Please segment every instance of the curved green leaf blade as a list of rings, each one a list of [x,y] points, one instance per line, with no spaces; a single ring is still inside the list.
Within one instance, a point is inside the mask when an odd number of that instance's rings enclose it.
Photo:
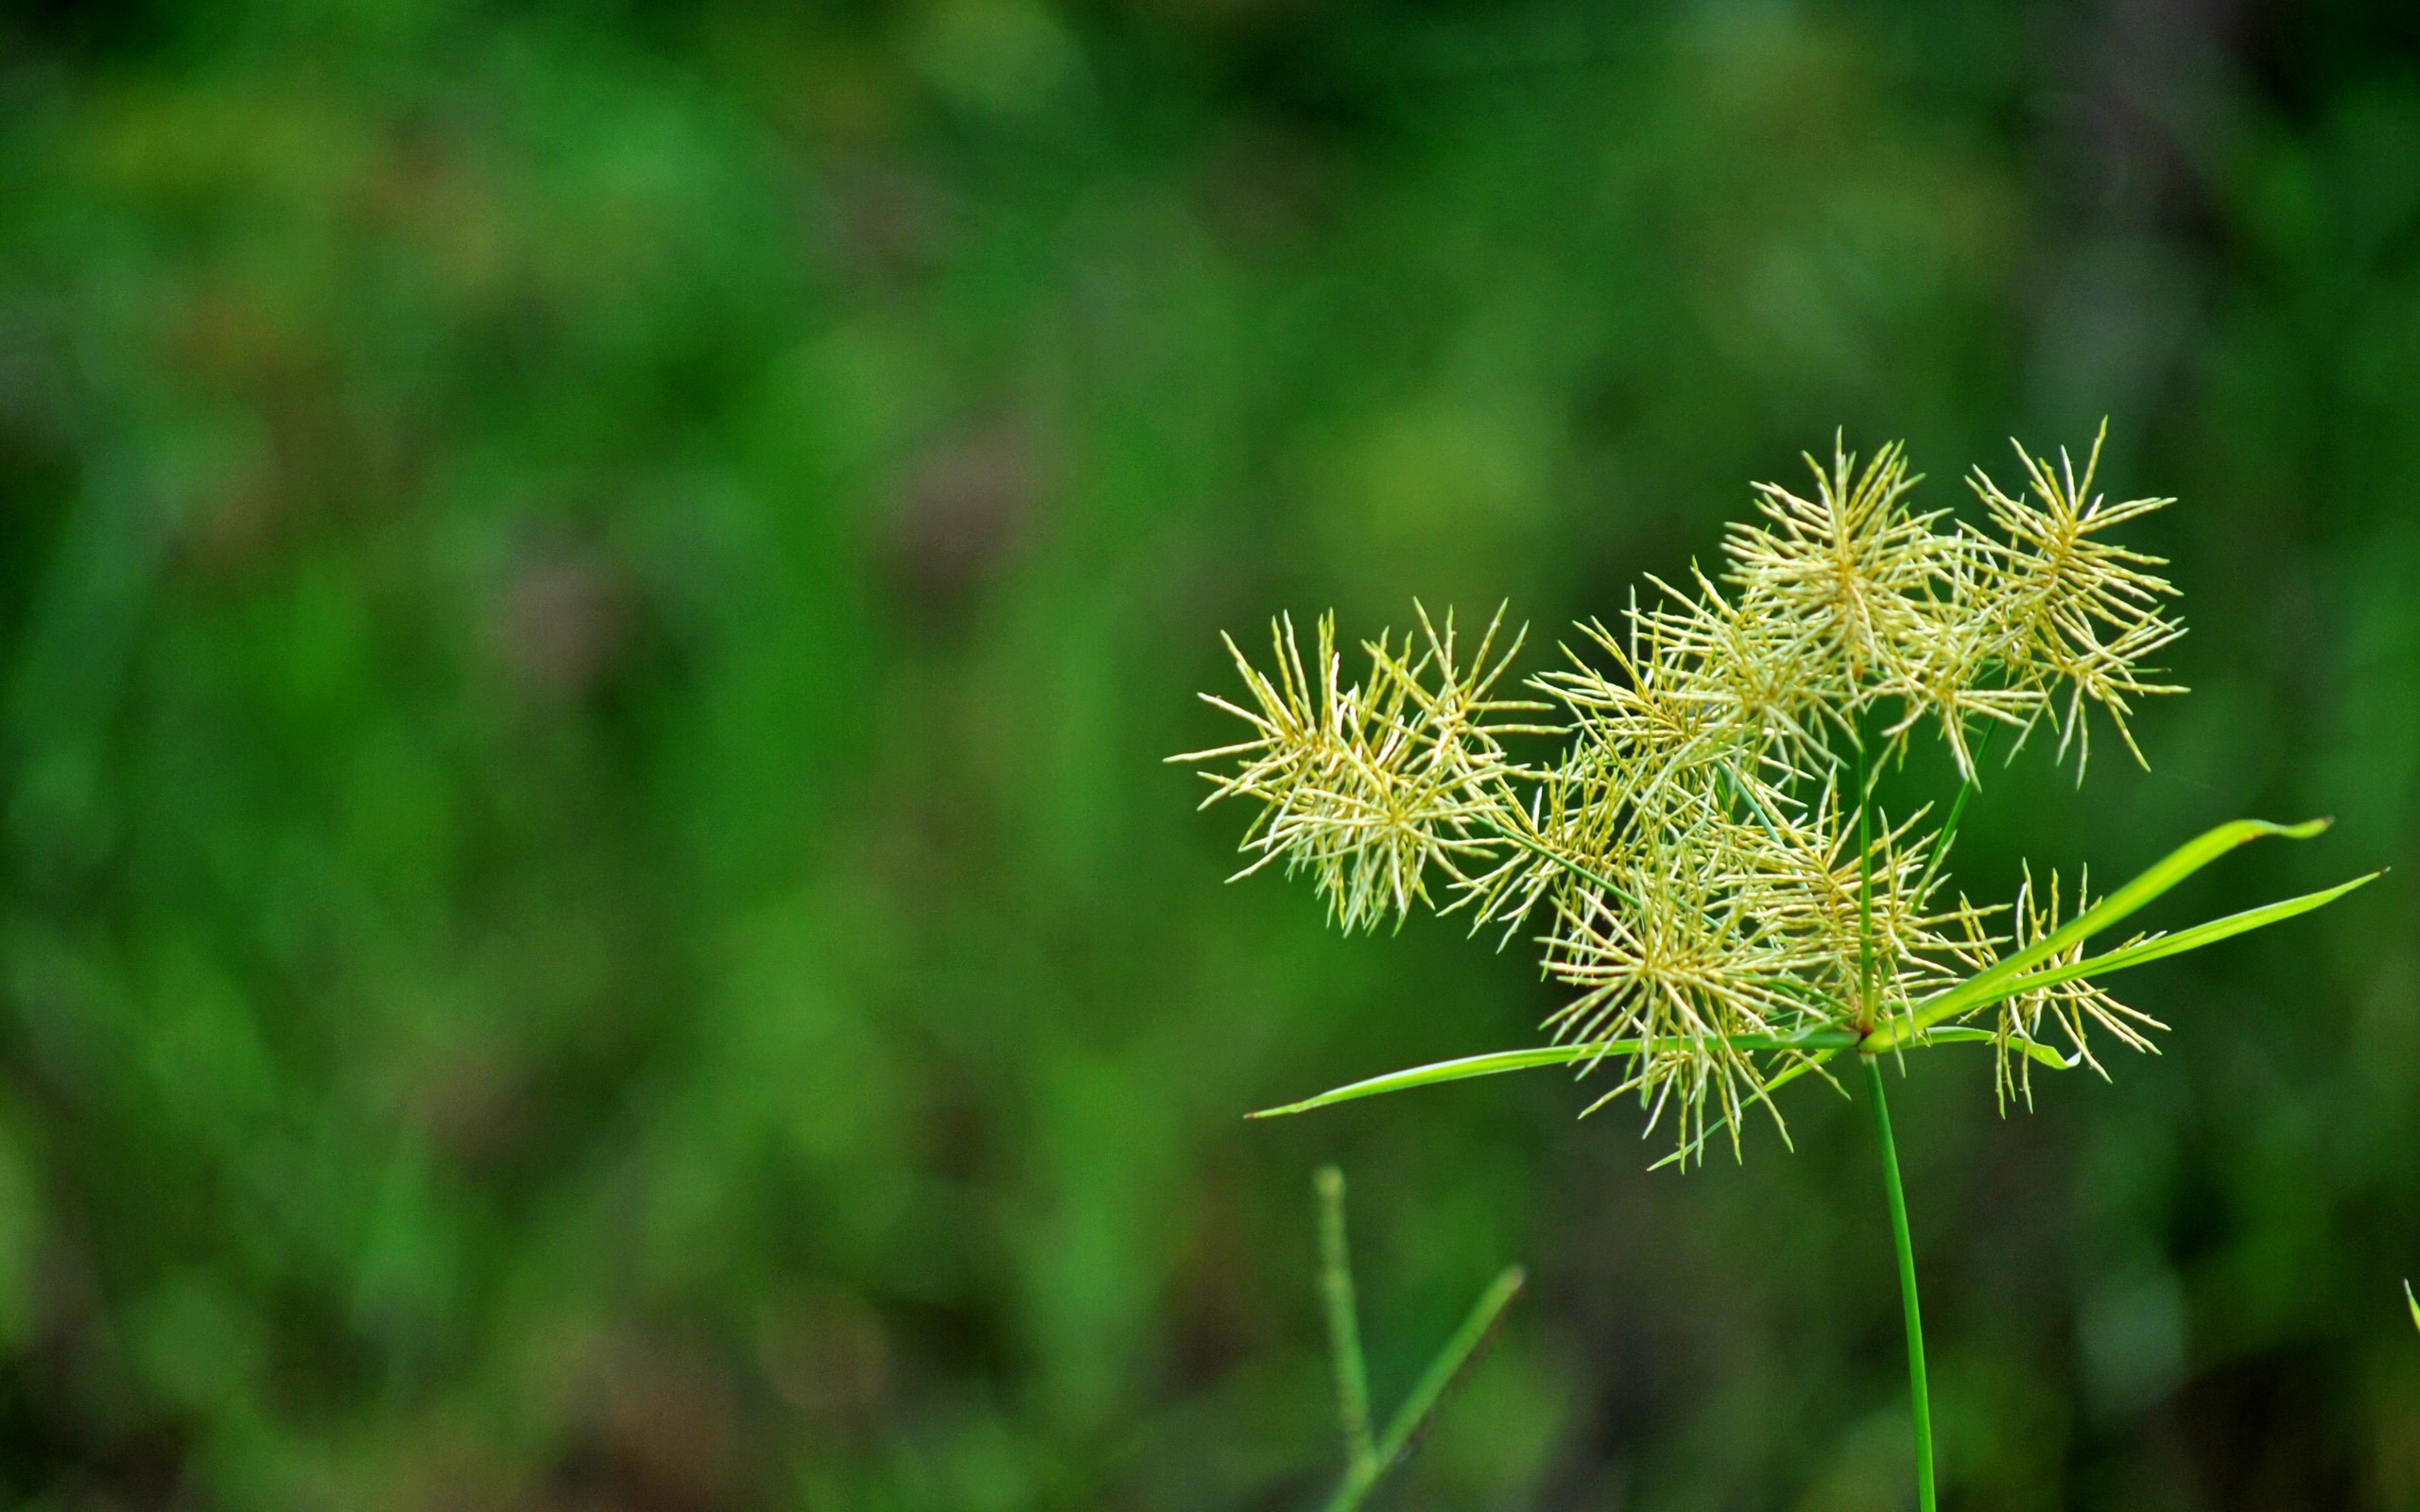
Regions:
[[[1490,1053],[1410,1068],[1343,1086],[1293,1104],[1252,1112],[1246,1116],[1254,1119],[1296,1114],[1347,1101],[1425,1086],[1533,1068],[1635,1054],[1643,1047],[1638,1040],[1618,1040]],[[1839,1049],[1853,1045],[1855,1037],[1845,1031],[1820,1031],[1802,1035],[1742,1035],[1728,1041],[1736,1048],[1747,1050]]]
[[[1899,1047],[1944,1021],[2024,989],[2011,986],[2042,963],[2124,919],[2221,855],[2242,844],[2268,835],[2305,839],[2324,832],[2332,821],[2323,818],[2289,826],[2247,818],[2220,825],[2182,846],[2052,934],[1961,984],[1919,1003],[1910,1016],[1878,1027],[1861,1048],[1870,1055]]]
[[[2319,908],[2379,876],[2375,872],[2330,888],[2255,908],[2074,964],[2037,971],[2032,968],[2127,918],[2236,846],[2268,835],[2305,839],[2322,833],[2332,822],[2322,818],[2290,826],[2248,818],[2221,825],[2179,848],[2051,935],[1961,984],[1917,1004],[1911,1014],[1883,1023],[1861,1042],[1844,1031],[1740,1036],[1731,1041],[1736,1049],[1832,1052],[1853,1047],[1869,1056],[1903,1049],[1912,1043],[1972,1042],[1994,1039],[1987,1030],[1943,1026],[1944,1021],[2019,993],[2090,975],[2122,970],[2200,947]],[[1409,1068],[1340,1087],[1302,1101],[1248,1114],[1252,1118],[1285,1116],[1365,1097],[1468,1078],[1638,1053],[1642,1041],[1627,1040],[1491,1053]],[[2066,1070],[2069,1062],[2046,1047],[2027,1046],[2024,1053],[2046,1065]]]
[[[1936,1028],[1925,1036],[1925,1044],[1956,1043],[1988,1043],[1996,1041],[1998,1037],[1994,1031],[1973,1027],[1956,1026]],[[2061,1056],[2049,1046],[2025,1041],[2012,1041],[2013,1045],[2030,1058],[2052,1070],[2071,1070],[2080,1062]]]
[[[2373,872],[2334,886],[2247,910],[2169,935],[2109,952],[2065,966],[2030,973],[2007,984],[2003,997],[2085,977],[2102,975],[2189,951],[2314,910],[2377,879],[2383,872]],[[1934,1030],[1934,1040],[1949,1031]]]

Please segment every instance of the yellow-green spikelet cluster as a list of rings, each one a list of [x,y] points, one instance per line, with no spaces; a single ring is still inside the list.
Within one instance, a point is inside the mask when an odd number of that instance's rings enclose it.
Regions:
[[[1423,610],[1415,633],[1366,642],[1367,672],[1348,683],[1330,618],[1320,620],[1309,666],[1290,619],[1272,625],[1273,674],[1263,674],[1230,642],[1248,699],[1210,699],[1252,727],[1249,739],[1176,760],[1229,760],[1206,802],[1243,797],[1259,807],[1243,842],[1251,872],[1275,862],[1310,873],[1341,927],[1374,928],[1422,903],[1506,932],[1541,919],[1544,971],[1574,992],[1545,1022],[1557,1042],[1606,1046],[1626,1073],[1608,1095],[1638,1091],[1653,1124],[1671,1110],[1685,1148],[1703,1140],[1712,1117],[1737,1136],[1746,1106],[1804,1055],[1769,1041],[1814,1030],[1869,1031],[2007,945],[1992,925],[2012,910],[1943,903],[1942,838],[1929,810],[1892,819],[1862,802],[1855,773],[1876,771],[1921,729],[1932,730],[1973,782],[1980,730],[2051,728],[2081,776],[2089,752],[2088,707],[2100,708],[2140,761],[2126,722],[2140,696],[2180,690],[2152,680],[2146,659],[2183,631],[2161,611],[2173,588],[2152,572],[2160,560],[2109,542],[2103,534],[2170,501],[2107,503],[2091,492],[2099,442],[2080,475],[2063,452],[2055,467],[2018,449],[2028,487],[2011,495],[1978,468],[1971,480],[1991,528],[1913,510],[1904,451],[1887,446],[1861,469],[1837,444],[1828,466],[1810,457],[1812,495],[1759,484],[1756,519],[1729,527],[1719,582],[1701,574],[1623,614],[1620,631],[1589,621],[1559,667],[1529,679],[1526,698],[1497,693],[1522,641],[1496,618],[1469,652]],[[2088,1061],[2091,1023],[2139,1048],[2153,1022],[2081,981],[1994,1006],[2004,1092],[2024,1090],[2021,1049],[2053,1034]],[[2020,946],[2057,926],[2060,885],[2029,877],[2010,926]],[[1515,757],[1519,736],[1568,736],[1547,760]]]

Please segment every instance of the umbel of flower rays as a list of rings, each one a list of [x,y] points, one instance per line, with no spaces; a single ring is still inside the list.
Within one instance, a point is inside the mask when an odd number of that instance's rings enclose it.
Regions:
[[[1986,524],[1914,508],[1905,452],[1893,443],[1860,466],[1837,440],[1828,462],[1809,456],[1810,491],[1756,485],[1754,516],[1725,533],[1720,576],[1650,584],[1613,626],[1584,623],[1556,666],[1506,687],[1524,637],[1496,615],[1475,641],[1419,609],[1413,632],[1368,641],[1350,679],[1330,616],[1305,641],[1288,617],[1273,623],[1266,673],[1229,640],[1245,696],[1205,698],[1244,722],[1245,739],[1170,759],[1204,765],[1212,802],[1248,801],[1244,875],[1272,865],[1308,874],[1340,927],[1373,930],[1425,906],[1510,937],[1537,927],[1545,973],[1571,993],[1546,1020],[1547,1045],[1412,1068],[1268,1111],[1279,1114],[1441,1081],[1551,1064],[1615,1071],[1605,1100],[1634,1092],[1651,1130],[1668,1118],[1684,1160],[1726,1130],[1735,1154],[1752,1104],[1789,1137],[1772,1092],[1851,1049],[1868,1057],[1965,1041],[1996,1047],[1999,1097],[2031,1099],[2034,1069],[2103,1068],[2093,1037],[2145,1051],[2159,1023],[2110,996],[2096,979],[2320,907],[2369,878],[2087,955],[2088,943],[2234,846],[2262,835],[2310,836],[2325,823],[2220,825],[2103,898],[2030,869],[2014,903],[1982,905],[1952,891],[1945,860],[1996,730],[2015,748],[2045,729],[2083,780],[2096,710],[2141,762],[2128,721],[2145,696],[2174,693],[2149,660],[2181,633],[2158,558],[2116,543],[2108,533],[2171,501],[2109,502],[2094,491],[2100,439],[2082,467],[2016,451],[2024,484],[2012,493],[1979,468],[1969,479]],[[1949,804],[1891,816],[1874,799],[1876,776],[1923,733],[1945,743],[1962,782]]]

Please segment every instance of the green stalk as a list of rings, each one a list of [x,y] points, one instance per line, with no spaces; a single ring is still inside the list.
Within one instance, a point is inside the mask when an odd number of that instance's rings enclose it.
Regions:
[[[1349,1482],[1374,1481],[1377,1472],[1377,1457],[1371,1428],[1366,1370],[1357,1329],[1357,1310],[1345,1226],[1345,1182],[1340,1169],[1332,1164],[1320,1167],[1314,1181],[1320,1203],[1321,1291],[1328,1328],[1340,1429],[1347,1453]]]
[[[1934,843],[1926,872],[1911,895],[1919,907],[1927,897],[1945,859],[1964,809],[1978,787],[1976,777],[1970,774],[1963,778]],[[1971,765],[1978,769],[1989,751],[1996,728],[1988,725],[1971,755]]]
[[[1876,1122],[1899,1274],[1908,1352],[1920,1512],[1935,1512],[1934,1455],[1917,1285],[1904,1193],[1879,1062],[1868,1055],[1862,1057]]]
[[[1409,1460],[1434,1426],[1437,1416],[1492,1347],[1507,1308],[1526,1284],[1526,1271],[1513,1264],[1501,1271],[1470,1310],[1461,1325],[1438,1353],[1390,1422],[1375,1450],[1376,1473],[1384,1474]]]
[[[1315,1182],[1321,1203],[1322,1295],[1327,1317],[1347,1465],[1324,1512],[1357,1512],[1380,1481],[1417,1452],[1440,1413],[1494,1344],[1506,1310],[1525,1285],[1525,1271],[1518,1265],[1505,1267],[1473,1307],[1457,1332],[1439,1351],[1379,1437],[1373,1441],[1366,1380],[1344,1224],[1345,1183],[1340,1170],[1331,1164],[1319,1170]]]
[[[1860,729],[1857,768],[1859,799],[1858,818],[1860,863],[1859,906],[1860,910],[1859,985],[1857,1027],[1860,1036],[1873,1033],[1876,1016],[1872,902],[1871,782],[1867,772],[1868,759]]]

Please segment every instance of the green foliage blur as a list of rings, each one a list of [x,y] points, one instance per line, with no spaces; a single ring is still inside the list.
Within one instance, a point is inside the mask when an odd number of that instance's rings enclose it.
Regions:
[[[1639,572],[1681,573],[1802,449],[1905,438],[1946,507],[1966,466],[2112,429],[2108,486],[2183,498],[2135,538],[2175,560],[2192,694],[2140,719],[2148,775],[2107,745],[2080,793],[2036,750],[1993,780],[1965,823],[1961,884],[2008,897],[2021,855],[2117,878],[2223,818],[2340,816],[2327,840],[2244,851],[2144,921],[2171,924],[2410,859],[2420,816],[2420,24],[2384,0],[1796,3],[1786,0],[902,0],[835,7],[482,0],[45,0],[0,23],[0,1494],[35,1508],[1290,1508],[1315,1505],[1338,1471],[1316,1295],[1310,1171],[1348,1169],[1375,1394],[1394,1400],[1498,1265],[1531,1268],[1508,1337],[1386,1504],[1440,1508],[1857,1509],[1911,1505],[1895,1280],[1863,1111],[1809,1084],[1792,1090],[1794,1154],[1760,1130],[1743,1164],[1649,1175],[1635,1110],[1539,1072],[1248,1125],[1240,1112],[1412,1062],[1528,1043],[1553,999],[1525,964],[1433,920],[1348,942],[1275,875],[1222,888],[1240,824],[1162,756],[1225,737],[1194,691],[1231,686],[1215,635],[1331,606],[1362,636],[1426,603],[1560,624],[1617,610]],[[2036,1112],[1996,1116],[1982,1052],[1925,1056],[1894,1096],[1916,1224],[1948,1504],[1970,1509],[2420,1507],[2420,1361],[2398,1285],[2420,1269],[2420,922],[2403,872],[2320,915],[2124,979],[2125,996],[2175,1026],[2165,1055],[2042,1085]]]

